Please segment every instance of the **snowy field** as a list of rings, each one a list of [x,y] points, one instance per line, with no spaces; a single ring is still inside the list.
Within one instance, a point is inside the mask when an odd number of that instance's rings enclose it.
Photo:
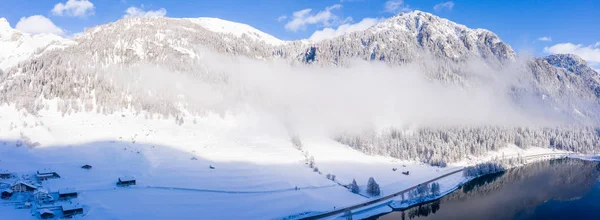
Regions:
[[[207,219],[277,219],[308,212],[323,212],[368,201],[369,197],[351,193],[345,188],[326,178],[326,174],[335,174],[337,182],[348,185],[354,178],[363,189],[369,177],[374,177],[381,187],[382,195],[391,194],[481,160],[476,158],[442,168],[385,157],[365,155],[325,137],[303,137],[304,149],[313,157],[322,174],[316,173],[305,164],[305,155],[293,146],[285,129],[271,122],[245,115],[210,115],[194,118],[185,118],[184,125],[177,125],[174,119],[152,119],[128,112],[106,115],[91,113],[60,114],[52,110],[43,110],[36,116],[17,111],[12,106],[1,106],[0,113],[0,169],[16,174],[17,178],[0,180],[8,185],[35,173],[39,169],[53,169],[61,178],[44,181],[38,186],[52,192],[69,187],[79,191],[79,197],[71,201],[83,205],[85,219],[126,219],[141,218],[164,219],[197,219],[199,215]],[[30,214],[36,210],[17,209],[6,200],[1,200],[0,211],[10,219],[38,218]],[[550,151],[536,148],[524,151],[515,147],[492,153],[488,157],[504,154],[536,154]],[[465,179],[459,173],[440,180],[442,191],[453,188]],[[134,176],[138,185],[124,188],[116,186],[117,178],[122,176]],[[86,163],[94,167],[89,170],[81,169]],[[403,171],[409,171],[410,175],[402,175]]]

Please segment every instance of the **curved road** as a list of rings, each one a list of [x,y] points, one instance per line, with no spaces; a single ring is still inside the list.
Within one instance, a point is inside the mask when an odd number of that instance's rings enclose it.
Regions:
[[[448,173],[437,177],[417,185],[395,193],[390,195],[379,198],[359,204],[344,208],[333,211],[320,214],[299,219],[306,220],[320,219],[343,213],[347,211],[351,211],[355,209],[364,207],[387,200],[402,194],[410,191],[416,188],[421,185],[430,183],[446,177],[463,171],[465,169],[461,167],[461,169],[454,171]],[[554,155],[567,155],[570,153],[547,153],[545,154],[541,154],[525,156],[522,158],[528,159],[532,159],[534,158]]]

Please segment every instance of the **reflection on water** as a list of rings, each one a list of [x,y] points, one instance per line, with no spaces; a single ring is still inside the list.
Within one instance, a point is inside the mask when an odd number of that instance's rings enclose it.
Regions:
[[[510,170],[504,173],[491,175],[476,179],[463,186],[458,190],[436,201],[418,206],[402,211],[393,212],[382,216],[374,217],[376,219],[600,219],[600,185],[598,179],[600,175],[600,163],[572,159],[561,159],[559,160],[545,161]]]

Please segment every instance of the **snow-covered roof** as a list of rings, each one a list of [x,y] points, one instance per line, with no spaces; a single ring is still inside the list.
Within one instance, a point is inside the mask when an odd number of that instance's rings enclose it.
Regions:
[[[77,191],[73,188],[65,188],[63,189],[59,189],[58,192],[60,194],[70,194],[77,193]]]
[[[11,193],[14,191],[12,189],[8,188],[2,191],[5,192]]]
[[[14,185],[13,183],[13,187],[15,185],[22,184],[27,186],[31,188],[37,189],[37,187],[31,184],[21,181],[17,181]]]
[[[82,209],[81,205],[77,204],[64,204],[60,206],[63,211],[70,210]]]
[[[124,177],[119,177],[119,180],[123,182],[130,181],[135,181],[135,178],[132,176],[122,176]]]
[[[38,209],[38,213],[41,215],[42,214],[48,213],[50,214],[54,214],[53,212],[48,209]]]
[[[37,173],[40,174],[53,174],[57,173],[53,170],[49,169],[44,169],[42,170],[38,170]]]
[[[42,193],[48,194],[48,190],[41,188],[40,189],[36,189],[38,190],[33,194]]]
[[[54,175],[54,173],[46,173],[42,174],[37,174],[35,175],[39,178],[49,177],[53,177]]]

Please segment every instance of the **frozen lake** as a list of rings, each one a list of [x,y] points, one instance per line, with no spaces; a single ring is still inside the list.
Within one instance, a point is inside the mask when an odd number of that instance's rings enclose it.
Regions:
[[[600,173],[600,164],[596,162],[584,161],[576,159],[558,159],[560,160],[545,161],[510,170],[504,173],[491,175],[476,179],[466,184],[454,192],[436,201],[407,209],[402,211],[391,212],[381,216],[371,217],[375,219],[514,219],[597,219],[600,208],[600,185],[599,179]]]

